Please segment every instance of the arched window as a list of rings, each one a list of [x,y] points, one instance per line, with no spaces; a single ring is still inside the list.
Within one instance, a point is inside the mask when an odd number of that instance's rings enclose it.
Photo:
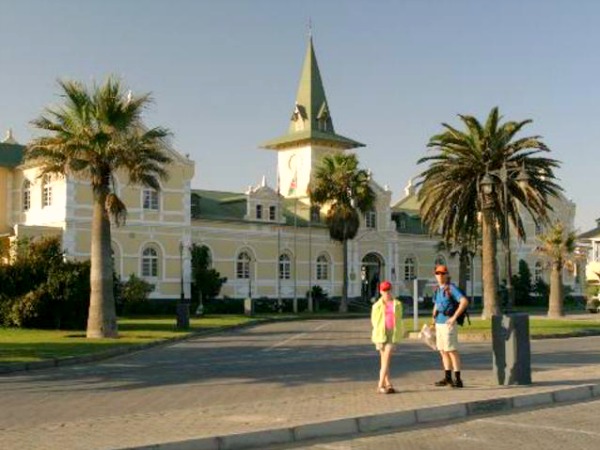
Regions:
[[[158,277],[159,271],[159,262],[158,253],[156,249],[152,247],[146,247],[142,253],[142,277],[147,277],[154,278]]]
[[[329,258],[324,254],[318,255],[316,266],[316,276],[317,280],[329,280]]]
[[[408,257],[405,259],[404,266],[404,280],[412,280],[416,278],[416,266],[414,257]]]
[[[22,207],[23,211],[27,211],[30,209],[31,205],[31,183],[29,180],[25,180],[23,184],[22,195]]]
[[[287,254],[281,254],[279,257],[279,279],[290,279],[291,277],[291,260],[289,255]]]
[[[47,175],[43,177],[42,184],[42,207],[50,206],[52,203],[52,189],[51,180],[49,175]]]
[[[238,279],[250,279],[250,265],[251,259],[250,255],[246,252],[242,252],[237,256],[236,269],[236,275]]]

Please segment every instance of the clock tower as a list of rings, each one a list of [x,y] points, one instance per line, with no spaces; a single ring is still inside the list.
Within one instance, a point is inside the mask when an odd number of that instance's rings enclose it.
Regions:
[[[335,133],[331,116],[314,50],[312,36],[309,40],[295,103],[291,117],[288,132],[282,136],[263,143],[260,147],[278,151],[278,170],[280,193],[285,197],[307,199],[307,191],[313,172],[319,165],[322,159],[326,155],[364,146],[363,144]]]

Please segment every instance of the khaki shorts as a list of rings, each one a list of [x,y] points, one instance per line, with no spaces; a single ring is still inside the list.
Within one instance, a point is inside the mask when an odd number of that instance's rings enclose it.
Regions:
[[[384,343],[376,343],[375,346],[376,350],[381,351],[388,347],[392,350],[395,346],[392,341],[393,334],[393,330],[387,330],[386,328],[386,342]]]
[[[450,327],[446,324],[440,324],[436,323],[435,330],[436,328],[436,345],[438,350],[447,352],[454,351],[458,351],[458,325],[455,324],[454,326]]]

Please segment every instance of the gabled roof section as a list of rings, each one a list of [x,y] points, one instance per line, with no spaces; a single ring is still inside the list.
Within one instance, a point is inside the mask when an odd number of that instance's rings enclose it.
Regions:
[[[363,144],[335,133],[332,119],[314,49],[312,36],[309,41],[302,71],[295,104],[287,134],[263,143],[261,147],[269,149],[279,149],[303,144],[307,141],[313,143],[317,142],[323,144],[345,149],[364,147]]]
[[[14,168],[22,164],[24,156],[25,146],[17,144],[2,142],[0,142],[0,166]]]
[[[596,219],[597,225],[595,228],[585,232],[581,234],[576,237],[577,240],[583,240],[600,239],[600,218]]]

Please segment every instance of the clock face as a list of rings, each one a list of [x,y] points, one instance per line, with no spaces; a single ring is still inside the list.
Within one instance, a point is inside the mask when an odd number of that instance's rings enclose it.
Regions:
[[[295,154],[293,154],[289,157],[288,162],[288,166],[290,170],[294,170],[296,167],[297,163],[297,159]]]

